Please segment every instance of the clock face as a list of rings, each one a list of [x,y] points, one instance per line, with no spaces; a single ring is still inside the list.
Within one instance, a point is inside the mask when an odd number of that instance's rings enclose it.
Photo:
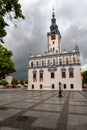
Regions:
[[[53,34],[51,37],[51,40],[55,40],[56,38],[55,34],[54,36]]]

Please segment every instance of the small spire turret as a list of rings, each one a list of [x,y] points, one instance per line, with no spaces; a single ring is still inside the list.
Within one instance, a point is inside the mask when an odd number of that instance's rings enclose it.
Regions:
[[[79,48],[77,44],[76,43],[74,50],[75,48],[75,51],[79,52]]]

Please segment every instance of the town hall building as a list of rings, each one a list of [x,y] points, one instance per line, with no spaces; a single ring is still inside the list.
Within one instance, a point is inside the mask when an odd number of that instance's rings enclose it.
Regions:
[[[48,45],[48,52],[43,55],[31,55],[29,56],[28,69],[28,90],[59,90],[59,81],[62,85],[62,89],[65,90],[70,90],[81,91],[82,89],[82,82],[80,70],[80,53],[79,49],[77,45],[75,45],[74,49],[70,52],[65,51],[61,51],[61,36],[60,32],[56,23],[56,20],[55,15],[53,10],[52,15],[51,24],[50,28],[50,32],[47,33]]]

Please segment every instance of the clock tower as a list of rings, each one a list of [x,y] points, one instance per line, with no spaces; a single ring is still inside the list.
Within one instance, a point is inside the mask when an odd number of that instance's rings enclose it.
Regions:
[[[51,23],[50,30],[51,31],[47,33],[48,43],[48,53],[54,54],[53,53],[55,54],[56,53],[61,53],[61,41],[60,43],[61,39],[61,35],[58,29],[58,27],[56,23],[56,17],[55,19],[54,9],[53,9]]]

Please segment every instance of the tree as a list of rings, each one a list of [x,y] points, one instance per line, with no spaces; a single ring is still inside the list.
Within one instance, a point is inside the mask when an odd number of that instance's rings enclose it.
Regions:
[[[1,45],[0,46],[0,77],[1,81],[3,79],[5,79],[6,75],[8,75],[16,71],[14,64],[11,58],[13,54],[12,53],[12,52],[8,50]]]
[[[19,84],[18,83],[18,80],[15,78],[12,79],[12,84],[15,85]]]
[[[84,71],[82,75],[83,77],[83,83],[86,84],[87,84],[87,71]]]
[[[24,17],[22,13],[21,6],[19,3],[19,0],[0,0],[0,40],[3,44],[3,40],[2,39],[5,35],[6,37],[7,31],[6,33],[6,28],[4,27],[9,26],[7,22],[6,21],[6,16],[8,16],[11,21],[12,21],[16,20],[20,18],[24,19]]]
[[[28,80],[27,81],[26,79],[25,84],[28,84]]]
[[[2,80],[2,85],[6,86],[8,83],[6,80]]]
[[[22,79],[20,82],[21,85],[24,85],[24,81]]]

